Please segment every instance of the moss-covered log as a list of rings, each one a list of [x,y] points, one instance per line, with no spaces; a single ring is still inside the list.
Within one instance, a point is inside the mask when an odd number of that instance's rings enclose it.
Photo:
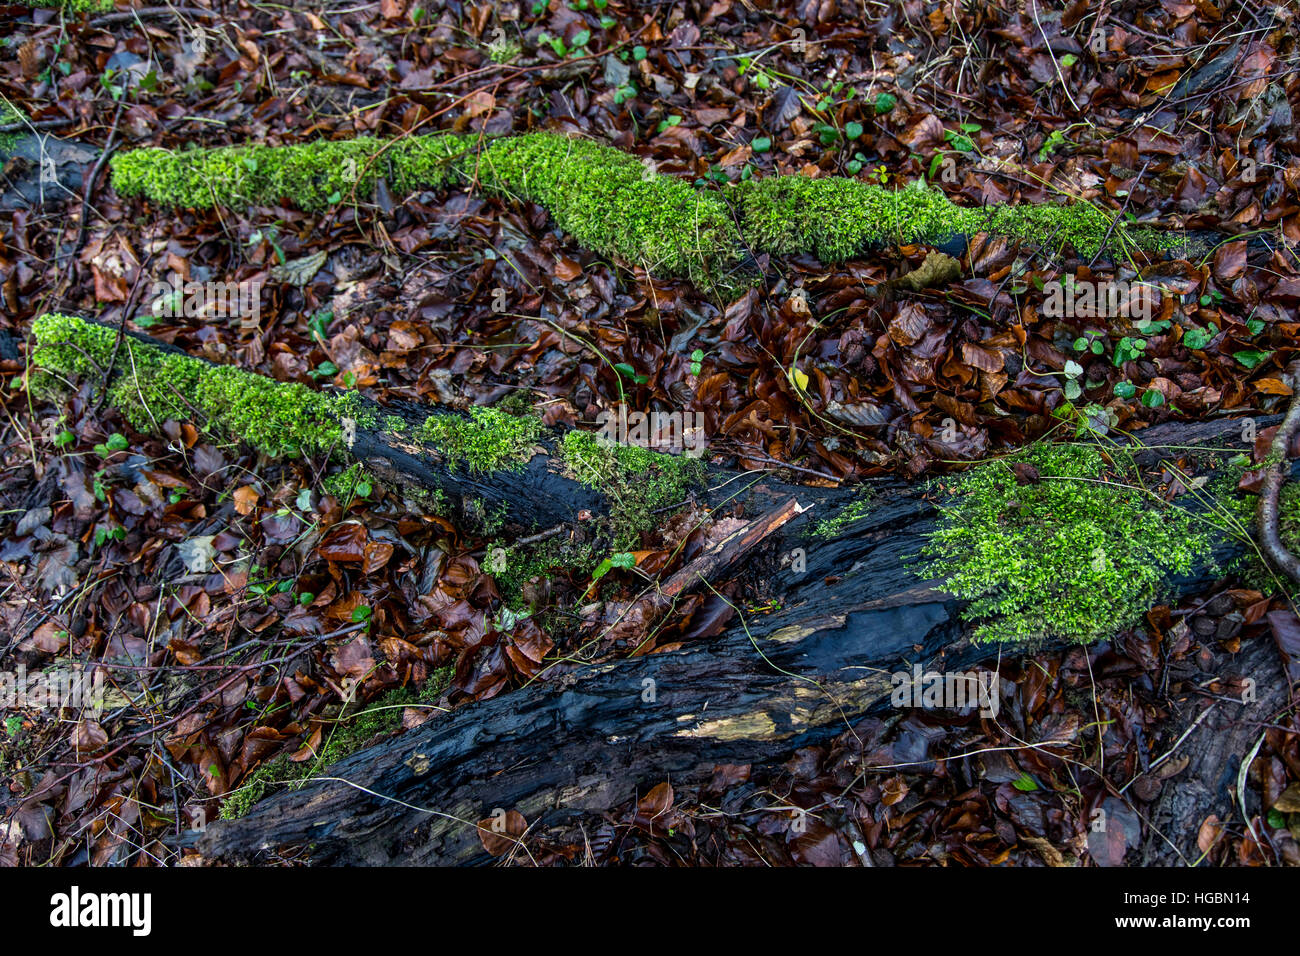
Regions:
[[[935,661],[956,669],[997,652],[1095,639],[1136,624],[1152,602],[1203,588],[1242,548],[1232,535],[1205,530],[1218,517],[1230,533],[1232,516],[1166,504],[1138,473],[1162,461],[1165,446],[1182,459],[1201,442],[1220,447],[1191,457],[1212,468],[1240,421],[1153,427],[1142,436],[1149,447],[1049,446],[981,466],[948,483],[953,497],[935,501],[924,488],[882,483],[870,497],[855,489],[802,488],[755,475],[735,501],[736,475],[712,470],[713,487],[698,493],[721,516],[739,500],[744,523],[645,597],[635,616],[652,621],[688,588],[744,575],[754,602],[777,610],[735,617],[719,638],[665,654],[575,669],[492,701],[467,707],[378,749],[351,757],[329,773],[365,788],[325,782],[270,799],[237,825],[218,827],[202,843],[211,855],[247,855],[263,845],[313,844],[320,859],[355,862],[471,860],[482,854],[474,823],[499,806],[554,825],[581,811],[615,803],[666,776],[688,781],[713,763],[764,761],[837,732],[856,716],[887,706],[895,673]],[[36,322],[35,374],[77,376],[108,383],[108,396],[132,422],[151,429],[167,417],[184,419],[272,454],[338,454],[412,488],[446,495],[464,520],[482,521],[496,501],[505,511],[505,541],[549,521],[571,528],[617,515],[639,488],[658,488],[638,503],[642,520],[659,521],[647,504],[677,505],[698,463],[600,443],[581,431],[557,438],[524,419],[480,420],[447,410],[383,409],[352,393],[325,393],[206,362],[142,337],[60,315]]]
[[[474,530],[499,530],[520,534],[558,524],[574,523],[583,509],[603,514],[609,507],[602,493],[567,475],[556,465],[558,437],[546,434],[537,418],[514,415],[496,408],[474,408],[466,412],[441,408],[383,407],[354,392],[322,391],[196,358],[149,337],[65,315],[47,314],[34,321],[33,373],[107,385],[107,398],[136,429],[156,432],[167,419],[190,422],[223,439],[241,441],[272,457],[311,455],[360,464],[380,478],[422,496]]]
[[[417,406],[382,407],[354,392],[323,391],[208,362],[143,336],[65,315],[44,315],[35,322],[34,373],[100,383],[108,398],[137,429],[157,431],[166,420],[189,421],[223,438],[239,440],[270,456],[315,455],[361,465],[382,480],[430,499],[473,532],[509,540],[567,526],[616,550],[634,550],[642,538],[692,498],[721,514],[762,515],[795,495],[807,511],[768,543],[782,548],[824,543],[851,534],[875,511],[869,488],[804,488],[775,479],[706,467],[697,459],[606,442],[588,431],[551,432],[533,418],[482,406],[465,412]],[[1157,596],[1160,582],[1198,566],[1221,537],[1249,538],[1236,507],[1216,514],[1201,494],[1184,498],[1189,506],[1165,504],[1142,479],[1143,456],[1159,455],[1159,449],[1067,445],[1033,447],[951,479],[941,520],[918,553],[954,594],[971,601],[979,640],[1005,640],[1033,636],[1087,642],[1133,623]],[[553,566],[568,563],[564,554],[550,554]]]
[[[291,201],[310,211],[370,197],[380,176],[402,194],[418,189],[440,189],[454,182],[477,185],[494,194],[528,199],[545,207],[560,226],[586,248],[665,275],[687,276],[706,286],[732,286],[751,268],[752,253],[814,253],[827,262],[842,261],[880,244],[908,242],[945,243],[955,238],[988,231],[1058,250],[1071,247],[1084,254],[1166,249],[1178,244],[1164,233],[1129,223],[1084,201],[1063,205],[960,207],[920,180],[898,190],[846,177],[773,176],[713,190],[697,190],[685,180],[659,174],[632,154],[586,140],[544,132],[480,141],[477,137],[443,134],[386,141],[366,138],[278,147],[255,145],[174,151],[152,148],[122,153],[112,159],[113,185],[122,195],[140,195],[168,205],[197,208]]]
[[[762,551],[756,574],[780,608],[771,614],[738,617],[720,637],[666,653],[573,669],[489,701],[470,705],[342,761],[303,789],[270,796],[239,821],[209,828],[196,845],[209,860],[256,859],[262,851],[304,847],[314,862],[368,865],[489,862],[477,825],[501,810],[519,812],[531,826],[563,826],[636,796],[666,779],[686,785],[707,779],[715,765],[770,762],[843,731],[859,716],[890,709],[896,674],[912,674],[913,665],[940,671],[965,670],[997,654],[1007,660],[1026,645],[974,645],[962,603],[908,559],[930,540],[941,518],[920,488],[899,488],[854,524],[852,532],[808,549],[806,573],[795,575],[776,553]],[[1193,571],[1167,582],[1171,595],[1193,593],[1205,587],[1235,551],[1224,542]],[[1221,441],[1235,423],[1154,429],[1151,438],[1172,446]],[[1054,647],[1061,639],[1047,636],[1034,646]]]

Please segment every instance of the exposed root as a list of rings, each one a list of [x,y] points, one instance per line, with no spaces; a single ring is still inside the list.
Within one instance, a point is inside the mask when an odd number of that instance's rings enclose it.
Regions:
[[[1289,447],[1300,428],[1300,358],[1288,365],[1286,377],[1294,392],[1290,406],[1273,439],[1258,507],[1258,528],[1261,550],[1271,565],[1300,585],[1300,558],[1290,552],[1281,539],[1279,524],[1279,505],[1280,493],[1285,481],[1285,466]]]

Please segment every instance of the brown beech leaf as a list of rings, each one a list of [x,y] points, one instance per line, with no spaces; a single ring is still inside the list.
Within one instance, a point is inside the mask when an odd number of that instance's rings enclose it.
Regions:
[[[519,839],[527,831],[527,822],[523,815],[514,809],[506,811],[496,811],[493,815],[478,822],[477,831],[485,850],[493,857],[503,856],[519,845]]]

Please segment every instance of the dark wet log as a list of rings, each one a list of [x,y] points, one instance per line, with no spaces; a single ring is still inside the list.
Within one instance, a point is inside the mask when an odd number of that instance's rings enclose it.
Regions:
[[[531,825],[564,826],[583,814],[617,805],[667,778],[686,785],[703,780],[717,763],[763,763],[840,733],[858,717],[888,708],[893,674],[919,663],[928,669],[955,670],[1024,648],[972,646],[960,617],[961,603],[919,576],[907,556],[916,554],[935,522],[935,510],[919,488],[898,488],[853,526],[852,533],[808,549],[806,574],[794,575],[770,551],[761,555],[755,577],[765,583],[757,599],[778,598],[783,607],[769,616],[747,615],[717,638],[663,654],[581,667],[486,702],[474,703],[338,763],[318,782],[268,798],[241,820],[213,825],[196,844],[208,860],[255,859],[265,850],[306,846],[315,862],[349,864],[487,863],[477,824],[499,810],[519,812]],[[1239,421],[1151,429],[1150,440],[1181,445],[1239,431]],[[1174,595],[1199,592],[1214,578],[1208,569],[1169,583]],[[806,513],[781,529],[794,536]],[[1222,563],[1232,551],[1226,546],[1215,558]]]
[[[1219,695],[1193,689],[1173,696],[1170,702],[1174,714],[1152,760],[1164,759],[1152,765],[1145,775],[1160,790],[1147,816],[1146,833],[1139,850],[1128,858],[1146,866],[1183,866],[1196,864],[1203,855],[1198,843],[1203,824],[1212,816],[1224,826],[1238,832],[1247,829],[1238,795],[1240,769],[1265,731],[1265,724],[1276,723],[1289,704],[1290,688],[1277,647],[1268,635],[1244,642],[1239,654],[1223,655],[1214,671],[1227,689]],[[1255,819],[1266,809],[1258,805],[1256,784],[1245,787],[1248,814]],[[1257,835],[1261,823],[1254,821]]]

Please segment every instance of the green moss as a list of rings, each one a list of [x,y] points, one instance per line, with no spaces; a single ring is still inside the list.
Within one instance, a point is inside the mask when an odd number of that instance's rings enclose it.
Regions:
[[[1108,637],[1136,623],[1155,601],[1162,581],[1172,574],[1189,572],[1209,551],[1210,539],[1194,527],[1192,515],[1180,507],[1163,505],[1132,484],[1136,476],[1114,470],[1094,446],[1039,446],[960,474],[952,483],[953,495],[922,555],[928,560],[927,575],[947,578],[945,589],[971,601],[965,616],[978,624],[972,637],[978,642],[1062,638],[1083,643]],[[1040,480],[1020,485],[1010,464],[1024,461],[1038,470]]]
[[[969,230],[979,221],[979,211],[955,206],[940,192],[918,181],[899,191],[860,181],[838,177],[775,176],[735,186],[745,237],[757,250],[781,255],[812,252],[825,262],[837,262],[853,257],[873,244],[938,241]]]
[[[1147,241],[1147,234],[1132,230],[1122,222],[1116,222],[1112,230],[1113,217],[1086,202],[1076,202],[1068,205],[1034,204],[989,207],[986,221],[981,228],[989,232],[1031,242],[1042,247],[1060,249],[1068,245],[1084,256],[1092,256],[1101,251],[1104,240],[1112,251]]]
[[[27,118],[22,111],[5,99],[0,99],[0,126],[25,122]],[[23,137],[24,133],[20,130],[15,132],[0,133],[0,159],[5,158],[16,143]]]
[[[263,765],[245,778],[245,782],[227,798],[220,811],[221,819],[237,819],[246,815],[252,806],[277,787],[305,780],[359,750],[375,737],[392,733],[400,729],[402,709],[407,706],[437,701],[451,681],[455,668],[447,667],[435,671],[427,677],[423,687],[418,691],[411,687],[397,688],[382,695],[372,704],[352,714],[342,716],[327,735],[316,759],[293,763],[284,754]]]
[[[863,485],[857,498],[841,508],[834,514],[818,522],[813,528],[811,534],[815,537],[830,539],[838,536],[844,528],[870,514],[872,493],[869,487]]]
[[[461,138],[451,134],[386,141],[365,137],[278,147],[255,145],[172,151],[155,147],[117,153],[110,161],[113,188],[122,196],[144,196],[156,202],[189,208],[244,207],[250,204],[270,204],[288,200],[304,210],[317,211],[355,198],[369,199],[379,176],[385,176],[394,189],[404,195],[422,188],[439,189],[455,178],[454,161],[466,148]]]
[[[601,491],[612,501],[607,521],[612,546],[615,551],[633,550],[639,547],[640,534],[658,525],[664,519],[661,510],[680,504],[686,497],[689,490],[703,481],[707,470],[702,462],[694,458],[656,453],[647,449],[608,442],[594,434],[574,430],[566,434],[559,450],[562,467],[567,475],[585,486]]]
[[[877,244],[936,243],[956,235],[984,231],[1059,249],[1069,245],[1082,255],[1097,254],[1111,228],[1109,247],[1119,251],[1129,244],[1154,251],[1169,246],[1168,236],[1118,223],[1111,229],[1112,217],[1089,203],[1022,205],[997,205],[984,208],[959,207],[920,179],[897,191],[862,181],[837,177],[779,176],[738,184],[734,189],[741,212],[743,234],[756,250],[779,254],[815,253],[825,263],[846,260]]]
[[[341,471],[326,477],[322,482],[323,489],[345,505],[356,497],[368,497],[375,483],[373,478],[360,462],[356,462]]]
[[[542,423],[534,416],[516,416],[495,407],[475,406],[470,409],[468,417],[451,413],[435,413],[424,420],[413,430],[416,438],[431,445],[445,457],[450,467],[464,466],[473,472],[490,472],[505,468],[521,469],[532,456],[534,445],[542,431]]]
[[[662,275],[688,277],[704,288],[733,292],[746,281],[739,274],[747,248],[775,254],[814,253],[826,262],[844,261],[877,244],[943,241],[955,235],[986,231],[1057,249],[1071,246],[1082,255],[1139,247],[1153,251],[1176,248],[1176,237],[1125,223],[1086,202],[976,208],[958,206],[920,179],[899,190],[845,177],[774,176],[730,186],[727,193],[695,189],[687,180],[657,174],[634,155],[584,139],[543,132],[493,139],[479,152],[474,138],[444,133],[387,141],[365,138],[278,147],[254,145],[180,151],[141,149],[118,154],[111,159],[114,186],[122,196],[143,195],[162,203],[199,208],[291,201],[310,211],[371,195],[378,176],[386,177],[396,194],[443,187],[458,181],[475,182],[489,192],[539,203],[582,247]]]
[[[687,276],[706,287],[719,283],[740,261],[743,248],[729,209],[719,194],[697,190],[685,180],[657,174],[628,153],[589,141],[546,132],[494,140],[480,155],[476,169],[480,182],[490,191],[533,201],[547,208],[559,226],[586,248],[603,255],[616,256],[656,274]]]
[[[523,585],[531,579],[546,575],[554,568],[563,566],[581,573],[590,571],[596,564],[589,551],[578,553],[565,542],[552,538],[526,545],[509,545],[502,541],[494,541],[487,549],[490,556],[500,555],[500,566],[487,566],[506,605],[514,611],[527,610],[523,594]]]
[[[174,353],[124,336],[118,348],[116,330],[69,316],[47,313],[32,323],[37,345],[32,358],[37,368],[71,377],[102,377],[116,351],[114,379],[107,396],[132,425],[145,432],[170,419],[184,421],[199,418],[204,426],[225,437],[241,440],[270,456],[285,456],[332,451],[343,442],[343,419],[359,417],[362,404],[354,392],[340,395],[317,392],[296,383],[283,383],[230,366],[215,366],[180,353]]]
[[[1253,534],[1256,527],[1259,496],[1253,494],[1243,495],[1236,492],[1237,476],[1214,482],[1208,489],[1216,505],[1225,510],[1230,530],[1243,529]],[[1284,485],[1279,495],[1278,528],[1280,537],[1287,550],[1294,554],[1300,554],[1300,484],[1292,481]],[[1273,593],[1287,586],[1288,582],[1280,578],[1266,566],[1258,549],[1243,555],[1230,569],[1239,575],[1245,585],[1267,594]]]
[[[61,9],[72,12],[97,12],[112,11],[114,4],[114,0],[17,0],[21,4],[36,8],[46,8]]]

